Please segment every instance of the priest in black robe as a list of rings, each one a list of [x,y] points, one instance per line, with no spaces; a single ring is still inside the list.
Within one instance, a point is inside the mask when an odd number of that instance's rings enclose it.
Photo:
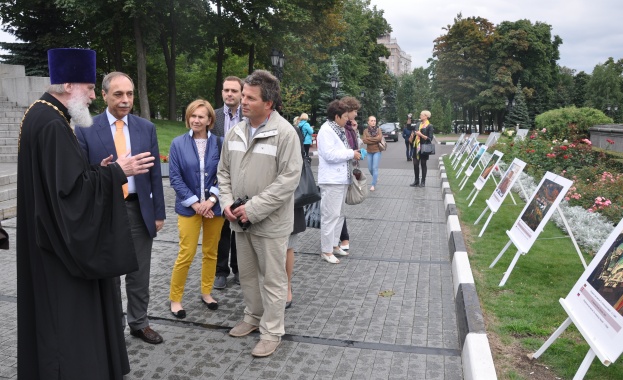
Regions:
[[[136,270],[137,264],[121,185],[127,182],[127,176],[145,173],[153,164],[153,157],[148,153],[119,158],[114,164],[109,156],[98,165],[91,166],[83,154],[70,123],[72,116],[76,124],[89,125],[88,106],[95,97],[95,51],[82,49],[53,49],[48,52],[51,85],[47,92],[26,111],[20,130],[18,161],[17,237],[16,241],[17,261],[18,379],[120,379],[130,371],[123,330],[118,318],[122,313],[113,278]]]

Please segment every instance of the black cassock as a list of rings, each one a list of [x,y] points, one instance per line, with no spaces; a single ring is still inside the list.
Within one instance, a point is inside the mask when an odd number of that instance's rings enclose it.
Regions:
[[[18,161],[17,241],[18,379],[120,379],[130,370],[121,322],[122,310],[112,281],[115,277],[138,269],[121,185],[128,181],[117,163],[106,167],[89,165],[68,122],[68,111],[56,98],[46,93],[40,98],[59,108],[43,103],[35,103],[26,114],[21,128]]]

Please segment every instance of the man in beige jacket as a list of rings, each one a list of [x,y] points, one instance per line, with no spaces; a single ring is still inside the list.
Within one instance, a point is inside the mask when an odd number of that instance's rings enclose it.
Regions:
[[[252,351],[253,356],[262,357],[271,355],[277,348],[284,333],[284,314],[287,295],[287,279],[285,263],[288,238],[293,229],[294,200],[293,195],[298,185],[302,166],[299,141],[296,132],[289,123],[276,112],[275,108],[281,101],[279,81],[267,71],[257,70],[245,79],[242,94],[242,113],[245,119],[230,130],[224,140],[218,173],[219,197],[225,217],[231,222],[231,229],[236,232],[239,274],[245,305],[244,318],[228,333],[233,337],[243,337],[260,327],[260,340]],[[232,205],[237,198],[250,198],[245,204],[231,210]]]

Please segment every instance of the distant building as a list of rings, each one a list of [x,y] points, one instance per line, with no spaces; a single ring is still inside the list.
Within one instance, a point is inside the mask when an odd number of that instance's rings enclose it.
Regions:
[[[391,38],[390,33],[377,39],[377,43],[382,44],[390,51],[390,57],[388,58],[381,57],[380,60],[386,63],[388,68],[388,72],[394,75],[399,76],[403,74],[411,72],[411,56],[402,50],[398,44],[396,38]]]

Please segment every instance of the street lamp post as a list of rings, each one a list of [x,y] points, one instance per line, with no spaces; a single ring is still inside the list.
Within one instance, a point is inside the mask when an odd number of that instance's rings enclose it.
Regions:
[[[611,106],[609,103],[606,108],[607,110],[608,116],[612,118],[612,114],[617,112],[618,110],[618,105]]]
[[[333,93],[333,97],[334,101],[336,99],[337,91],[337,90],[339,86],[339,81],[338,79],[334,74],[331,78],[331,85]]]
[[[283,74],[283,68],[285,64],[286,59],[284,53],[272,47],[271,55],[270,57],[274,75],[281,81]]]

